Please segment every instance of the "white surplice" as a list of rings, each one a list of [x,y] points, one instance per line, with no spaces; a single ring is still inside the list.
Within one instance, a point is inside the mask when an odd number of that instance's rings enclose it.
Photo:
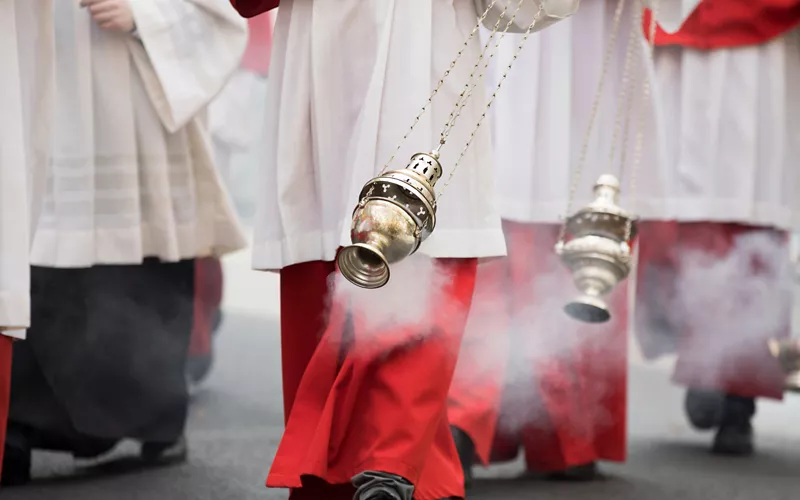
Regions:
[[[575,16],[529,39],[515,66],[509,73],[493,110],[495,168],[497,175],[498,205],[503,218],[519,222],[554,223],[565,214],[572,173],[576,165],[584,139],[597,86],[601,73],[606,45],[611,36],[616,0],[602,0],[593,2],[584,2]],[[609,145],[617,109],[616,104],[627,34],[631,28],[630,15],[633,1],[629,0],[619,28],[618,40],[607,73],[604,90],[576,196],[575,208],[589,199],[592,184],[599,174],[609,171]],[[507,35],[500,43],[489,89],[490,93],[522,41],[520,35]]]
[[[644,150],[633,194],[630,189],[632,156],[642,91],[640,84],[627,99],[633,99],[626,167],[622,181],[622,204],[645,219],[734,222],[790,228],[798,227],[798,169],[791,164],[800,154],[800,42],[795,32],[764,45],[711,51],[701,51],[669,47],[655,49],[655,64],[648,62],[645,73],[651,82],[652,96],[645,109]],[[571,176],[578,161],[600,73],[605,47],[610,35],[616,0],[584,2],[574,17],[531,38],[507,80],[494,112],[498,200],[502,217],[521,222],[556,223],[565,215]],[[646,46],[640,24],[631,26],[633,0],[628,0],[585,163],[572,211],[591,199],[591,185],[601,173],[619,173],[619,162],[609,160],[627,41],[632,28],[638,40],[636,65],[641,62]],[[659,1],[659,21],[663,27],[675,32],[700,2],[696,0]],[[516,49],[517,36],[503,42],[497,65],[502,69]]]
[[[24,338],[25,330],[30,324],[30,282],[29,259],[31,227],[37,216],[36,208],[41,197],[40,180],[47,162],[47,143],[42,141],[49,129],[52,82],[52,0],[0,0],[0,70],[3,76],[0,80],[0,180],[0,333],[11,337]]]
[[[707,51],[667,47],[657,49],[655,58],[656,100],[660,137],[661,162],[668,174],[662,179],[666,186],[665,203],[667,207],[666,218],[682,221],[703,221],[732,222],[794,230],[800,229],[800,53],[800,31],[796,30],[762,45]]]
[[[362,186],[384,166],[478,20],[473,0],[386,0],[381,2],[288,0],[281,3],[275,30],[265,135],[263,142],[264,176],[261,182],[262,198],[255,230],[254,268],[274,270],[296,263],[319,260],[333,260],[338,247],[349,244],[351,217]],[[448,188],[444,188],[456,160],[485,108],[485,97],[476,91],[472,102],[465,107],[440,155],[444,173],[435,190],[442,194],[435,231],[418,251],[433,257],[487,257],[505,254],[505,245],[494,198],[489,122],[484,122]],[[403,168],[411,154],[432,150],[480,52],[480,39],[475,36],[390,167]]]
[[[503,218],[524,223],[557,223],[566,215],[570,188],[584,142],[602,70],[605,52],[612,35],[618,0],[583,2],[575,15],[550,29],[531,37],[509,75],[493,109],[495,158],[499,210]],[[636,199],[631,201],[629,187],[633,146],[640,118],[639,105],[642,101],[642,80],[650,74],[651,66],[647,61],[642,26],[632,20],[640,2],[627,0],[622,15],[586,155],[571,211],[590,201],[594,182],[603,172],[622,176],[622,204],[640,214],[663,216],[667,208],[663,194],[663,166],[644,160],[638,170]],[[620,169],[620,155],[623,133],[621,129],[614,141],[626,51],[632,30],[636,37],[634,54],[630,67],[631,75],[638,75],[638,86],[626,95],[626,101],[633,99],[630,113],[625,108],[621,118],[630,117],[625,168]],[[672,31],[678,29],[699,0],[660,0],[658,20]],[[496,81],[513,56],[521,39],[520,35],[508,35],[501,42],[492,78]],[[655,135],[652,106],[648,104],[644,118],[645,141],[651,145]],[[614,142],[615,160],[610,159]]]
[[[101,30],[77,1],[56,2],[56,111],[53,138],[54,154],[41,217],[33,242],[32,263],[50,267],[86,267],[98,264],[139,264],[147,256],[169,261],[221,254],[244,247],[247,243],[212,160],[210,145],[204,123],[205,109],[238,66],[247,42],[247,25],[225,0],[130,0],[138,36]]]

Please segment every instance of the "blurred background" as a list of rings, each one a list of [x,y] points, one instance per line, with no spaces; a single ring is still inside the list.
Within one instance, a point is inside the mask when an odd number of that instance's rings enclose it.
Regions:
[[[3,497],[12,500],[100,500],[191,500],[274,500],[287,498],[287,493],[262,487],[283,427],[280,369],[278,275],[251,271],[249,251],[241,251],[221,259],[222,289],[220,309],[214,312],[216,328],[209,340],[195,350],[191,376],[194,386],[189,432],[189,463],[166,468],[142,469],[135,462],[136,446],[127,444],[98,461],[76,462],[69,456],[42,452],[34,455],[34,483],[23,488],[3,491]],[[784,403],[761,401],[755,422],[758,452],[753,458],[726,459],[708,454],[709,435],[691,430],[683,413],[683,391],[669,383],[674,358],[664,358],[654,363],[645,362],[634,337],[630,338],[629,410],[630,455],[626,465],[601,465],[609,480],[590,484],[552,484],[524,478],[501,482],[494,479],[517,476],[525,467],[519,462],[477,471],[478,480],[470,499],[548,498],[554,495],[567,499],[755,499],[776,500],[797,498],[800,470],[800,398],[790,394]],[[257,54],[255,67],[247,55],[240,70],[208,112],[218,168],[231,192],[236,209],[251,239],[256,210],[260,151],[264,117],[270,112],[265,100],[269,79],[263,61],[269,52],[273,15],[255,19],[251,25],[252,42],[247,54]],[[795,332],[800,331],[800,301],[795,300]],[[253,130],[248,137],[232,136],[230,131]],[[797,255],[798,238],[793,238],[793,255]]]

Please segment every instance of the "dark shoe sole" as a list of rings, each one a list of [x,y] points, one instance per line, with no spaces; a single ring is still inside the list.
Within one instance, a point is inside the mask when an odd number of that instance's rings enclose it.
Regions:
[[[177,442],[168,444],[147,442],[142,444],[140,456],[141,460],[146,464],[152,466],[163,466],[177,464],[186,462],[188,458],[188,446],[185,438],[181,437]]]
[[[755,450],[753,442],[752,431],[740,431],[721,428],[715,437],[711,450],[713,454],[728,456],[739,456],[744,457],[753,455]]]
[[[475,447],[470,437],[463,431],[457,427],[451,425],[451,431],[462,468],[464,477],[464,483],[465,489],[470,489],[473,482],[473,477],[472,470],[474,465],[475,451]]]
[[[31,480],[31,452],[6,446],[2,466],[2,479],[0,483],[3,487],[9,487],[22,486],[28,484]]]
[[[592,463],[571,467],[563,471],[548,473],[544,478],[550,481],[565,482],[586,482],[600,480],[604,479],[604,477],[600,472],[596,462],[590,462]]]

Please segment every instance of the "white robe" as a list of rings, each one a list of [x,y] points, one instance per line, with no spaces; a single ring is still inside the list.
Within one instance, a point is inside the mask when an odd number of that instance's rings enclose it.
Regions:
[[[800,229],[800,79],[800,29],[765,44],[729,49],[706,51],[668,47],[657,49],[655,63],[657,84],[656,107],[658,115],[661,162],[666,174],[661,180],[666,187],[664,195],[665,212],[645,215],[684,221],[733,222],[791,230]],[[650,157],[658,150],[651,148]]]
[[[76,0],[56,3],[56,33],[57,101],[54,131],[54,157],[41,218],[33,241],[32,264],[51,267],[87,267],[98,264],[139,264],[147,256],[169,261],[221,254],[244,247],[247,243],[212,160],[210,146],[204,123],[205,109],[238,66],[247,42],[247,23],[238,16],[226,0],[155,0],[130,2],[139,37],[100,29]]]
[[[504,219],[532,223],[557,223],[566,213],[570,186],[584,140],[603,64],[606,47],[611,36],[617,0],[600,0],[592,2],[583,2],[579,11],[571,18],[550,29],[531,37],[504,83],[504,89],[493,108],[494,128],[494,152],[499,210]],[[592,185],[601,173],[618,173],[619,162],[610,163],[609,157],[625,55],[634,9],[639,4],[634,0],[627,0],[592,134],[571,211],[590,200]],[[508,35],[501,43],[489,88],[490,93],[516,51],[520,35]],[[631,143],[638,116],[634,116],[630,136]],[[643,54],[639,53],[633,64],[639,64]]]
[[[332,2],[289,0],[281,2],[274,39],[264,147],[264,175],[261,181],[262,198],[256,225],[253,264],[256,269],[274,270],[297,263],[319,260],[332,261],[339,246],[350,244],[351,217],[362,186],[382,169],[478,20],[473,0],[389,0],[381,1],[343,0]],[[448,189],[443,188],[457,158],[484,109],[485,98],[476,91],[472,102],[466,106],[440,155],[444,173],[435,190],[443,194],[437,216],[437,228],[418,251],[433,257],[467,258],[504,255],[505,246],[498,213],[495,208],[488,119],[480,129]],[[430,151],[438,142],[440,132],[481,50],[477,34],[390,167],[403,169],[412,153]]]
[[[47,163],[47,144],[42,142],[49,128],[52,82],[52,0],[0,0],[0,67],[3,75],[0,81],[0,108],[2,112],[0,123],[0,332],[6,336],[24,338],[25,330],[30,324],[30,285],[29,257],[31,225],[36,219],[36,205],[41,196],[39,179]]]
[[[622,181],[622,205],[645,219],[735,222],[791,228],[798,225],[798,169],[790,165],[800,152],[800,42],[795,33],[761,46],[705,52],[672,47],[656,49],[655,68],[648,62],[646,71],[652,87],[651,99],[645,110],[644,148],[635,190],[631,193],[632,154],[641,100],[641,86],[634,90],[627,155],[628,161]],[[507,89],[498,99],[494,117],[498,198],[502,217],[520,222],[556,223],[566,214],[570,177],[579,158],[617,1],[584,2],[576,16],[532,38],[507,81]],[[582,176],[572,211],[591,199],[591,185],[601,173],[619,173],[619,162],[609,163],[609,152],[615,121],[626,45],[631,28],[637,36],[643,34],[640,25],[631,26],[632,0],[628,0]],[[696,7],[698,0],[661,1],[659,23],[674,32]],[[502,67],[515,49],[511,40],[503,49],[497,65]],[[647,44],[641,35],[635,64],[639,64]]]

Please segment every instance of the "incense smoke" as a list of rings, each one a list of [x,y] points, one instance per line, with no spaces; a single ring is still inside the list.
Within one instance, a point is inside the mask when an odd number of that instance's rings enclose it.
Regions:
[[[692,345],[681,350],[681,354],[691,365],[681,363],[681,367],[695,366],[700,368],[683,374],[682,379],[696,380],[712,386],[728,372],[742,370],[752,379],[775,376],[764,371],[758,363],[768,358],[766,343],[767,338],[786,334],[791,322],[792,292],[792,272],[787,241],[773,232],[763,231],[736,236],[731,252],[724,259],[703,251],[685,251],[680,259],[681,271],[677,280],[674,302],[680,332],[692,332]]]
[[[391,278],[385,287],[377,289],[362,289],[349,282],[339,273],[334,273],[329,280],[329,285],[333,291],[331,308],[343,307],[355,323],[357,330],[355,349],[361,346],[370,347],[371,340],[384,341],[391,336],[397,345],[413,340],[417,340],[436,333],[437,329],[431,326],[431,319],[435,317],[439,318],[447,314],[448,303],[441,300],[444,290],[452,284],[453,278],[449,272],[430,257],[417,253],[400,262],[393,264],[391,268]],[[454,306],[452,313],[456,313]]]
[[[570,429],[571,433],[591,432],[591,428],[613,425],[612,415],[608,415],[604,401],[618,389],[624,397],[623,378],[625,374],[626,333],[623,328],[626,293],[625,286],[620,286],[607,300],[616,316],[608,323],[600,325],[583,324],[567,316],[563,306],[577,295],[570,274],[556,256],[551,253],[544,256],[531,255],[530,259],[539,261],[540,271],[528,279],[507,281],[504,294],[491,309],[506,312],[505,333],[496,321],[493,333],[496,345],[505,344],[505,349],[482,349],[492,353],[492,357],[483,362],[493,364],[497,369],[504,367],[502,376],[501,415],[497,431],[501,435],[514,435],[521,431],[549,429],[556,426]],[[469,331],[476,326],[480,327],[481,319],[470,320],[467,340],[474,335],[486,335],[478,331]],[[460,371],[457,383],[464,383]]]
[[[501,408],[497,431],[500,436],[517,436],[521,432],[560,429],[592,440],[594,431],[615,429],[625,429],[609,409],[615,404],[624,406],[629,332],[628,288],[636,283],[630,276],[607,297],[613,320],[601,325],[584,324],[567,317],[562,307],[577,294],[569,272],[554,254],[532,255],[528,259],[536,262],[536,272],[528,277],[509,268],[508,258],[481,260],[453,384],[462,393],[481,398],[484,409]],[[645,337],[660,334],[666,340],[656,354],[672,354],[682,345],[684,332],[693,331],[696,342],[682,354],[698,368],[687,376],[712,383],[736,359],[747,361],[766,353],[765,338],[784,332],[791,312],[791,271],[787,243],[768,232],[740,235],[724,259],[708,252],[680,249],[675,271],[662,273],[658,280],[639,282],[656,292],[658,313],[666,314],[669,326],[653,320],[646,302],[636,303],[637,316],[652,319],[636,328],[650,328]],[[417,254],[393,266],[390,284],[379,290],[361,290],[337,274],[330,280],[335,292],[332,307],[344,307],[359,325],[354,349],[393,335],[397,345],[421,340],[440,331],[443,317],[462,324],[456,306],[441,300],[444,290],[453,284],[453,277],[434,259]],[[430,326],[433,317],[439,318],[436,326]]]

